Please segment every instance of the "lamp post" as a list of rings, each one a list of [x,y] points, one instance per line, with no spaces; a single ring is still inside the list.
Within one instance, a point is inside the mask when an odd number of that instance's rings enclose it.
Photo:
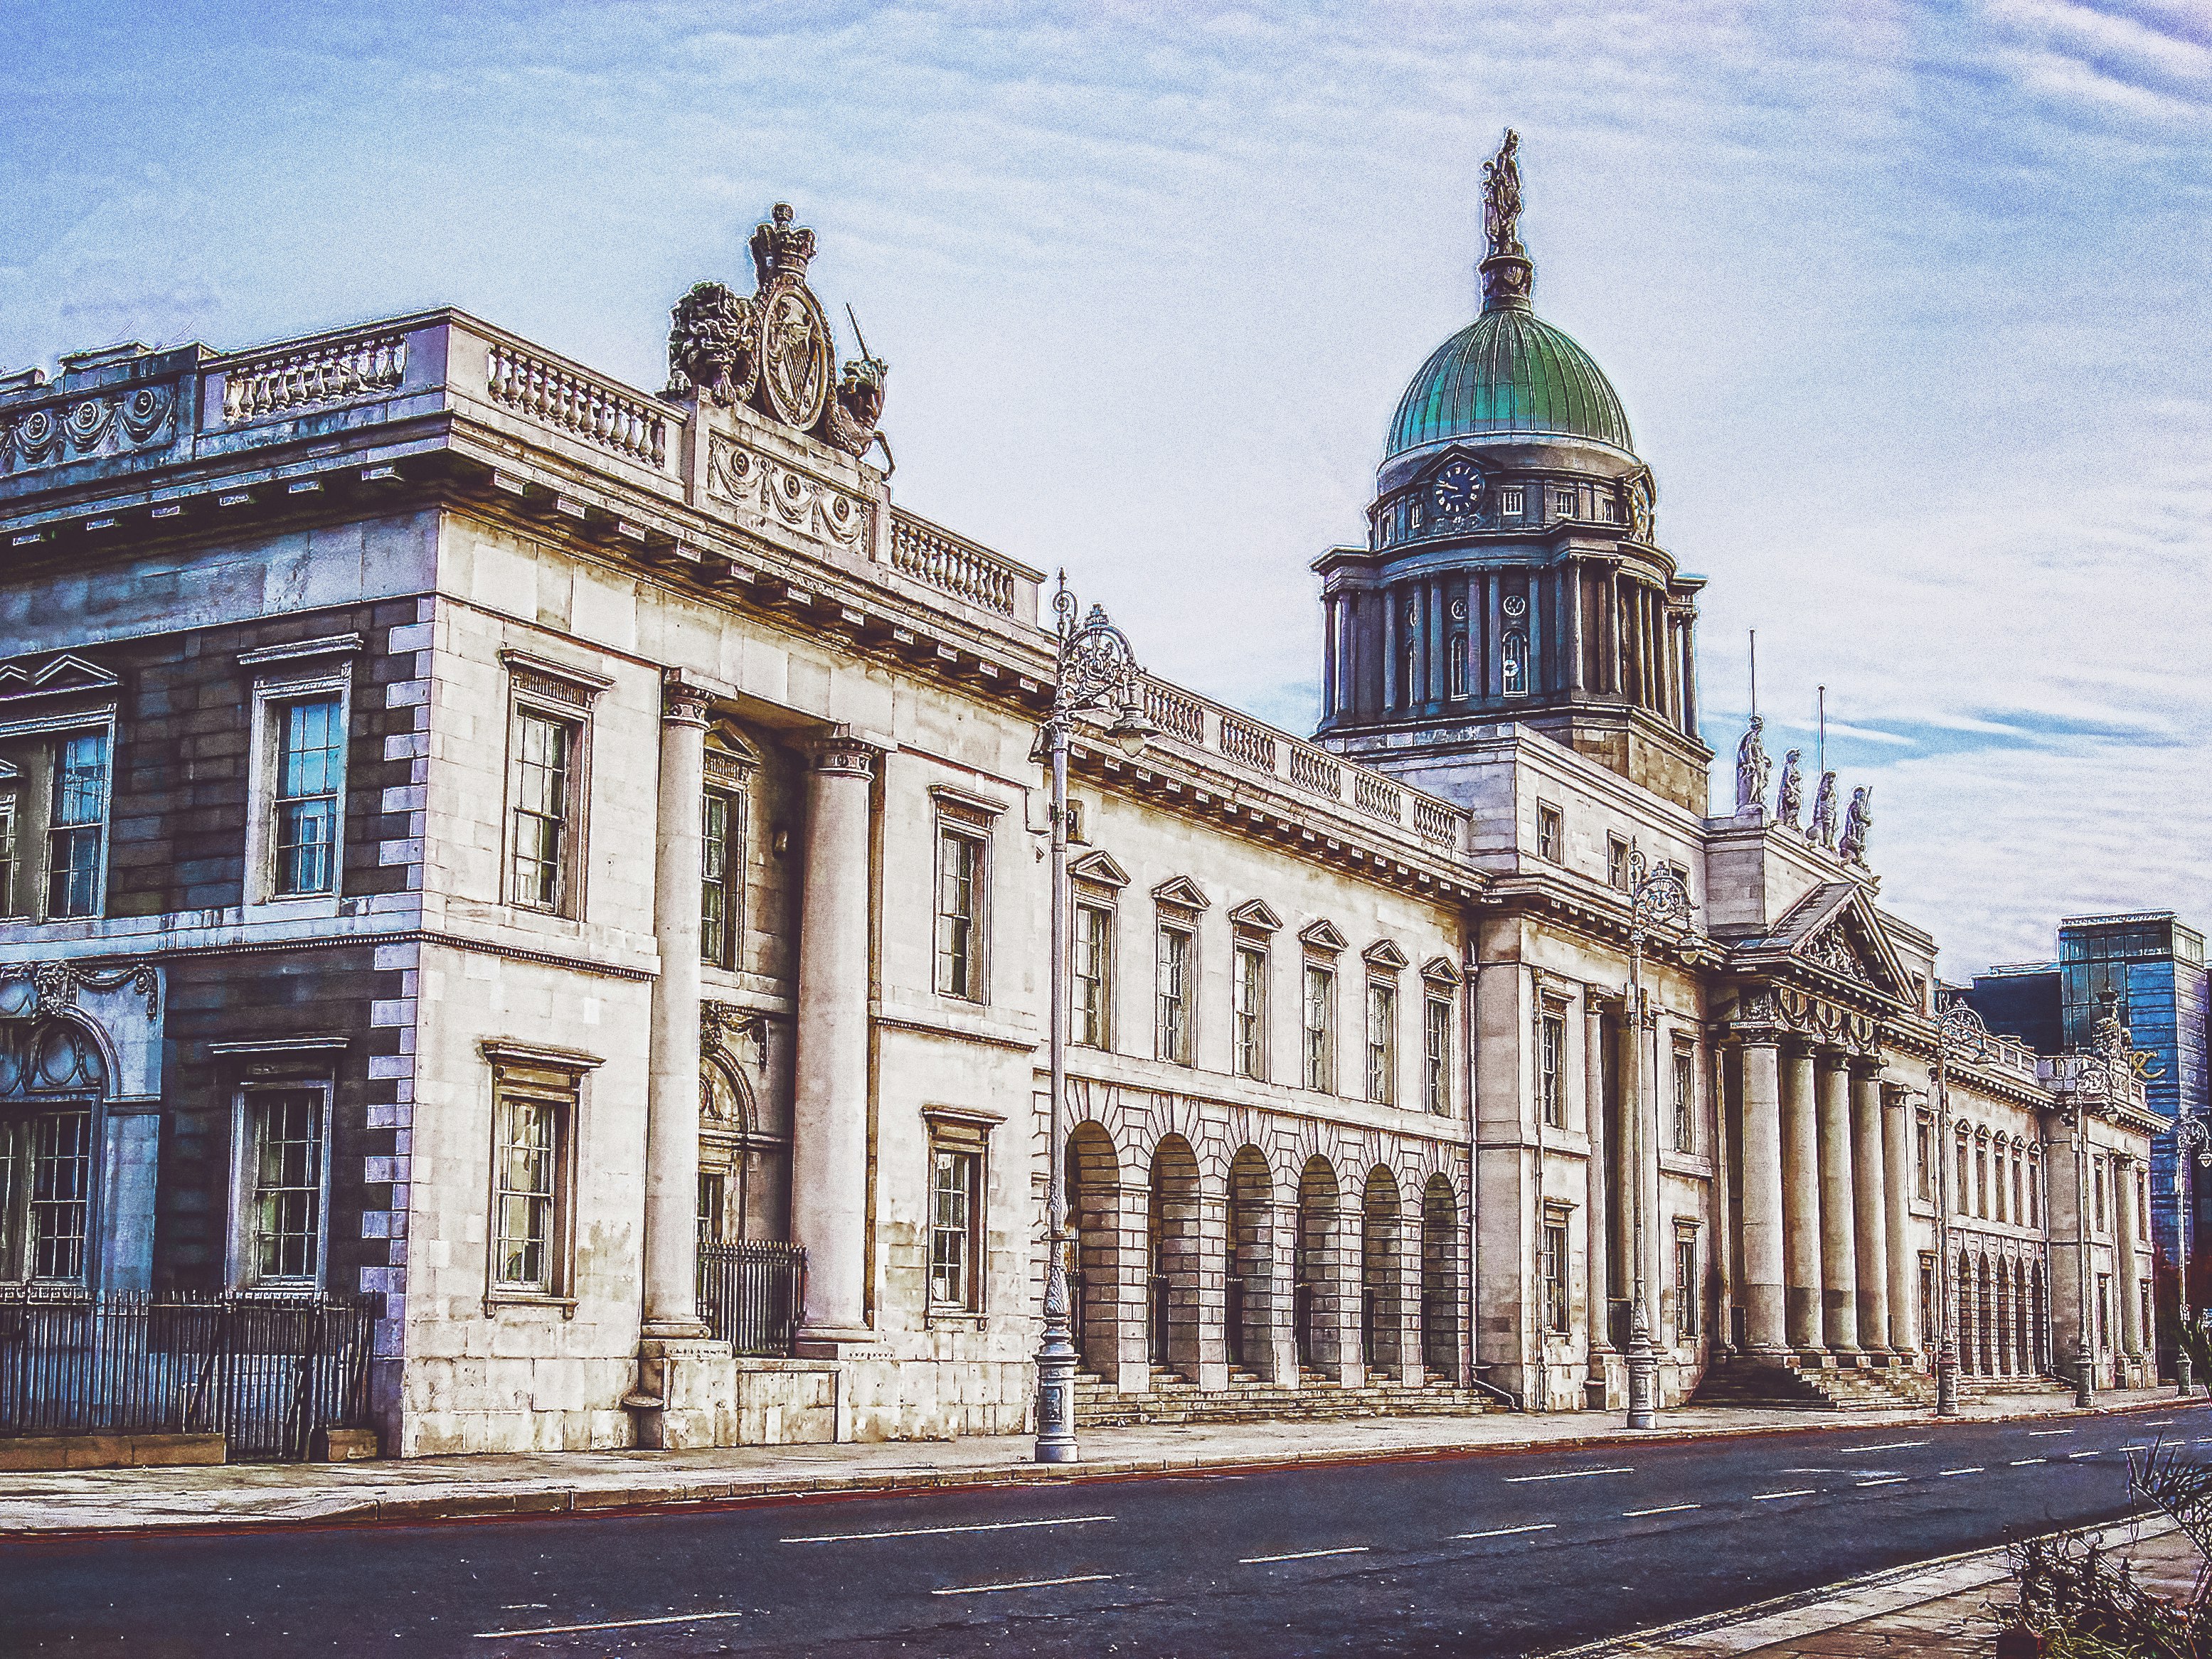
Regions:
[[[1633,1178],[1632,1233],[1635,1256],[1631,1328],[1626,1358],[1629,1397],[1627,1423],[1630,1429],[1648,1430],[1656,1426],[1658,1356],[1649,1316],[1645,1201],[1646,1132],[1644,1045],[1647,1015],[1642,970],[1644,940],[1651,930],[1662,926],[1687,927],[1694,913],[1684,878],[1666,865],[1650,870],[1639,848],[1632,843],[1628,857],[1631,974],[1627,1011],[1632,1030],[1631,1168]]]
[[[2174,1174],[2177,1219],[2178,1305],[2176,1373],[2179,1397],[2188,1398],[2192,1385],[2191,1358],[2185,1341],[2190,1323],[2189,1278],[2191,1243],[2191,1236],[2190,1168],[2192,1158],[2199,1166],[2212,1166],[2212,1150],[2207,1150],[2212,1136],[2203,1116],[2183,1115],[2174,1124],[2175,1164]]]
[[[1931,1073],[1936,1095],[1938,1326],[1936,1361],[1937,1414],[1942,1417],[1958,1416],[1958,1359],[1949,1224],[1953,1202],[1949,1191],[1949,1174],[1954,1152],[1950,1139],[1948,1085],[1949,1062],[1954,1054],[1975,1062],[1987,1058],[1993,1044],[1990,1035],[1977,1011],[1961,1000],[1940,1011],[1936,1030],[1936,1062]]]
[[[1144,714],[1137,664],[1127,638],[1097,605],[1079,625],[1077,597],[1067,588],[1063,571],[1053,601],[1055,617],[1055,678],[1052,711],[1039,728],[1039,745],[1049,764],[1050,912],[1048,1047],[1048,1252],[1037,1374],[1036,1461],[1043,1463],[1073,1462],[1079,1455],[1073,1424],[1073,1386],[1078,1357],[1073,1344],[1066,1261],[1065,1165],[1068,961],[1070,926],[1067,860],[1067,763],[1072,733],[1081,715],[1112,714],[1106,734],[1127,757],[1139,754],[1156,729]]]

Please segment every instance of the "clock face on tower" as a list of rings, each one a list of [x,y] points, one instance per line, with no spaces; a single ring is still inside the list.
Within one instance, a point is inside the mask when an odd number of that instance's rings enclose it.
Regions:
[[[1431,491],[1437,514],[1442,517],[1456,517],[1473,513],[1481,489],[1481,477],[1473,464],[1464,459],[1454,459],[1443,467],[1435,477]]]

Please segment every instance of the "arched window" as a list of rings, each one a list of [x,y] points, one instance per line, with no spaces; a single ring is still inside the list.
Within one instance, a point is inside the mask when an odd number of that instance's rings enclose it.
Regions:
[[[1469,696],[1469,680],[1468,654],[1468,635],[1463,633],[1455,633],[1451,637],[1449,650],[1449,696],[1455,700],[1464,700]]]
[[[1503,658],[1503,691],[1506,696],[1522,696],[1528,692],[1527,674],[1528,643],[1526,635],[1518,629],[1508,632],[1504,637]]]
[[[52,1020],[33,1024],[0,1021],[0,1283],[34,1282],[82,1285],[86,1279],[90,1188],[94,1173],[94,1109],[108,1081],[105,1062],[90,1034],[70,1021]]]

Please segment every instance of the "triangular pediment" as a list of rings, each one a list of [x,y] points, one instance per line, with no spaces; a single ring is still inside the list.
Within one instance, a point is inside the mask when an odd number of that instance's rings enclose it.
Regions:
[[[1424,963],[1420,970],[1423,979],[1439,984],[1455,986],[1461,982],[1462,975],[1453,963],[1445,957],[1437,956]]]
[[[1230,921],[1237,926],[1257,931],[1273,932],[1280,929],[1284,924],[1281,918],[1262,900],[1255,897],[1234,907],[1229,913]]]
[[[1324,919],[1314,921],[1300,931],[1298,938],[1306,945],[1318,951],[1331,952],[1340,952],[1348,948],[1348,940],[1331,922]]]
[[[1362,958],[1371,966],[1394,971],[1401,970],[1408,965],[1408,959],[1401,949],[1389,939],[1382,939],[1371,943],[1362,953]]]
[[[6,700],[113,690],[120,684],[118,677],[110,671],[82,657],[64,653],[41,664],[17,662],[0,665],[0,700]]]
[[[1071,862],[1068,867],[1070,878],[1117,889],[1127,886],[1131,879],[1129,874],[1107,853],[1102,850],[1095,850]]]
[[[1210,901],[1194,882],[1185,877],[1176,877],[1154,887],[1152,895],[1158,904],[1198,911],[1210,908]]]
[[[1911,1006],[1915,1000],[1911,979],[1875,909],[1858,883],[1835,881],[1813,890],[1786,914],[1767,936],[1743,942],[1733,954],[1746,965],[1772,969],[1784,964],[1856,984],[1878,994]]]

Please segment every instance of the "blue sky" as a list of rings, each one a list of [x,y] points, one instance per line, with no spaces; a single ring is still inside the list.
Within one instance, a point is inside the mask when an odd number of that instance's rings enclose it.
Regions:
[[[2058,915],[2170,906],[2212,925],[2202,826],[2212,805],[2212,20],[2199,3],[1971,0],[1954,4],[1081,5],[60,5],[9,0],[0,100],[15,138],[0,161],[0,370],[122,337],[235,346],[430,304],[456,303],[641,386],[660,384],[665,307],[693,280],[743,276],[749,228],[780,197],[821,234],[817,282],[836,311],[849,300],[891,372],[886,414],[905,504],[1073,580],[1116,611],[1150,665],[1295,728],[1311,723],[1319,655],[1311,556],[1358,535],[1385,426],[1403,382],[1473,308],[1479,163],[1508,122],[1522,131],[1538,310],[1585,343],[1616,382],[1661,488],[1657,530],[1686,568],[1705,574],[1704,694],[1716,747],[1731,748],[1745,704],[1745,632],[1759,629],[1762,709],[1803,723],[1828,686],[1831,763],[1875,790],[1883,900],[1939,932],[1948,973],[2045,955]]]

